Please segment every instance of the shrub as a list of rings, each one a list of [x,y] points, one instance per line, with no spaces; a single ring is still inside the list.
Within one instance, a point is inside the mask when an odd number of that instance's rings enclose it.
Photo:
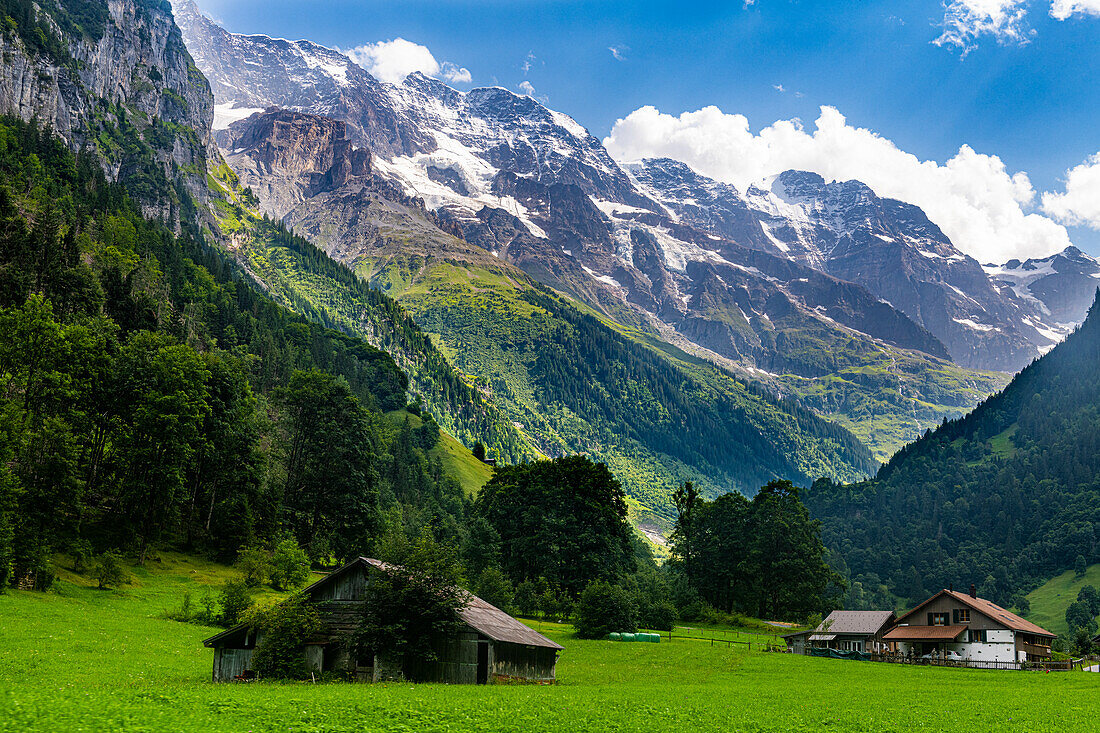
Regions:
[[[1093,634],[1096,632],[1097,626],[1094,615],[1088,605],[1081,601],[1075,601],[1068,606],[1065,614],[1065,618],[1067,625],[1071,631],[1071,635],[1074,630],[1081,628],[1086,629],[1088,633]]]
[[[576,607],[575,620],[577,635],[582,638],[594,639],[606,637],[611,631],[632,632],[637,629],[637,613],[636,608],[630,596],[622,587],[602,581],[596,581],[588,585],[584,590]]]
[[[1100,594],[1094,586],[1090,585],[1085,585],[1080,590],[1077,597],[1077,601],[1085,604],[1092,616],[1100,615]]]
[[[270,559],[269,575],[272,586],[278,590],[286,590],[300,587],[309,579],[309,559],[305,552],[293,538],[286,538],[278,543]]]
[[[233,626],[240,622],[252,605],[252,600],[247,586],[244,581],[228,581],[221,592],[220,603],[221,607],[220,618],[221,625],[228,627]]]
[[[664,631],[671,631],[677,619],[677,612],[675,607],[670,601],[660,601],[646,608],[644,615],[640,619],[641,625],[646,628]]]
[[[510,611],[513,604],[514,591],[511,582],[498,567],[487,567],[479,575],[474,585],[476,595],[491,604],[505,611]]]
[[[573,610],[573,602],[564,591],[549,587],[540,594],[539,603],[544,619],[551,621],[564,622],[570,618]]]
[[[246,622],[261,636],[252,656],[252,666],[259,676],[277,679],[301,679],[306,677],[307,671],[304,649],[306,641],[322,627],[316,610],[303,595],[298,594],[281,603],[260,609],[253,608],[246,615]]]
[[[540,599],[534,583],[529,580],[525,580],[517,586],[514,596],[513,602],[518,614],[528,617],[536,616],[541,610],[540,603]]]
[[[120,561],[117,555],[112,552],[106,552],[100,556],[94,578],[97,579],[99,589],[103,589],[116,588],[125,582],[125,575]]]
[[[83,575],[92,571],[95,567],[94,551],[90,543],[87,540],[81,539],[73,542],[70,548],[70,553],[73,559],[73,564],[72,568],[75,573]]]
[[[186,623],[191,621],[195,613],[190,592],[185,592],[179,609],[169,611],[164,614],[167,619]]]
[[[271,570],[269,554],[263,547],[254,545],[241,548],[236,565],[243,575],[244,583],[249,587],[258,587],[269,575]]]

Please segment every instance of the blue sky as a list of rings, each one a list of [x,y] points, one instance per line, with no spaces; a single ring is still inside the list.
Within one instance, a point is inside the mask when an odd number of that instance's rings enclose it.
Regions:
[[[552,107],[570,114],[600,138],[608,135],[616,121],[647,105],[673,117],[713,105],[728,114],[744,114],[754,134],[780,120],[798,119],[811,129],[823,106],[837,108],[851,126],[871,130],[919,159],[946,163],[965,145],[1002,161],[1008,175],[1025,172],[1035,192],[1034,201],[1021,205],[1025,213],[1042,212],[1068,225],[1071,239],[1089,252],[1100,253],[1100,236],[1085,223],[1100,228],[1100,203],[1094,211],[1086,199],[1094,192],[1100,200],[1100,166],[1082,169],[1073,197],[1040,212],[1042,192],[1063,192],[1067,171],[1100,152],[1100,0],[953,0],[947,7],[938,0],[839,2],[832,0],[759,0],[746,6],[743,2],[646,2],[407,0],[402,2],[273,0],[199,0],[200,7],[232,31],[304,39],[345,49],[400,37],[427,47],[436,58],[470,70],[473,85],[499,84],[517,90],[523,84]]]

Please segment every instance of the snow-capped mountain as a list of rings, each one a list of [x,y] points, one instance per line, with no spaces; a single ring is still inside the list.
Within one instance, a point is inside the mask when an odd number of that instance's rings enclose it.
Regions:
[[[396,115],[384,84],[377,80],[343,53],[304,40],[292,41],[260,35],[247,36],[229,33],[201,13],[193,0],[172,0],[173,13],[193,58],[208,79],[215,97],[215,130],[271,106],[310,111],[347,122],[354,139],[382,155],[407,154],[432,147],[432,139],[414,125]]]
[[[877,196],[868,186],[857,181],[827,183],[820,175],[790,170],[740,193],[735,187],[701,176],[677,160],[644,160],[626,166],[642,190],[668,207],[680,222],[780,255],[843,279],[860,284],[897,307],[941,339],[957,363],[975,368],[1015,370],[1062,339],[1072,325],[1084,318],[1095,284],[1061,281],[1072,293],[1062,314],[1056,316],[1038,299],[994,283],[976,260],[961,253],[948,238],[917,206]]]
[[[460,91],[417,73],[395,85],[376,80],[339,53],[306,42],[229,34],[201,16],[189,0],[175,0],[185,35],[203,72],[209,75],[223,117],[218,139],[229,162],[258,194],[264,208],[382,287],[404,282],[416,262],[453,261],[482,269],[488,265],[476,253],[519,267],[534,279],[563,292],[656,344],[666,342],[771,385],[773,392],[798,395],[821,414],[838,415],[882,455],[944,417],[958,415],[999,385],[998,379],[954,367],[943,341],[896,306],[860,283],[837,277],[771,242],[759,226],[760,214],[732,195],[726,212],[717,197],[697,197],[714,225],[682,215],[668,195],[616,163],[598,140],[572,119],[532,99],[498,87]],[[329,171],[329,151],[310,152],[317,129],[330,148],[348,160]],[[335,148],[325,119],[341,122],[345,142]],[[341,179],[363,155],[370,168]],[[876,415],[903,414],[885,430]],[[806,236],[805,253],[822,250]],[[410,247],[412,255],[401,260],[400,247]],[[736,230],[738,217],[751,229]]]
[[[1082,322],[1095,297],[1100,281],[1100,262],[1072,246],[1057,254],[1044,258],[1022,261],[1014,259],[1002,265],[987,265],[983,268],[1002,292],[1008,292],[1031,304],[1047,316],[1042,322],[1055,322],[1063,329],[1068,329]]]
[[[273,105],[344,121],[352,142],[372,148],[374,168],[464,231],[466,238],[606,312],[623,309],[624,301],[721,356],[759,368],[818,373],[818,368],[795,363],[769,343],[773,320],[797,311],[800,327],[859,332],[888,343],[947,357],[938,340],[862,288],[835,281],[812,270],[675,223],[664,208],[642,192],[595,138],[568,116],[549,109],[531,98],[497,87],[462,92],[417,73],[395,86],[374,79],[344,56],[311,43],[229,34],[201,16],[189,0],[176,3],[185,37],[194,45],[197,62],[210,77],[221,110],[228,105]],[[387,145],[390,130],[397,130],[404,146]],[[375,122],[389,121],[381,133]]]

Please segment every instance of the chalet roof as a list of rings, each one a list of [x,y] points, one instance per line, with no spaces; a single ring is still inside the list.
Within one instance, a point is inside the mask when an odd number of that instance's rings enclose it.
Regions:
[[[1029,621],[1007,610],[988,600],[956,591],[944,589],[899,618],[899,623],[912,616],[934,600],[945,595],[962,604],[981,613],[996,622],[1014,631],[1052,638],[1056,635]]]
[[[890,611],[863,611],[835,610],[817,627],[816,632],[831,634],[866,635],[870,636],[875,634],[894,620],[894,613]]]
[[[541,647],[560,650],[564,648],[491,604],[467,591],[467,604],[459,614],[462,621],[475,630],[494,641]],[[399,567],[372,558],[360,557],[307,587],[303,592],[311,594],[333,582],[337,578],[352,569],[364,565],[388,572]],[[245,625],[241,624],[203,641],[205,646],[212,646],[216,641],[229,636],[243,629]]]
[[[899,641],[917,640],[924,641],[952,641],[956,639],[967,629],[967,625],[935,626],[896,626],[883,636],[884,640]]]
[[[1037,625],[985,599],[974,597],[964,593],[948,590],[947,594],[961,602],[1016,631],[1054,638],[1056,635]]]

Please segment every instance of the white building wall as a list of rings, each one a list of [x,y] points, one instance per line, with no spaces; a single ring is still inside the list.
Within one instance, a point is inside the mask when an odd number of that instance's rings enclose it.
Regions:
[[[1015,639],[1015,632],[1008,630],[987,630],[985,643],[973,642],[950,644],[947,648],[955,651],[966,660],[973,662],[1016,662]]]

